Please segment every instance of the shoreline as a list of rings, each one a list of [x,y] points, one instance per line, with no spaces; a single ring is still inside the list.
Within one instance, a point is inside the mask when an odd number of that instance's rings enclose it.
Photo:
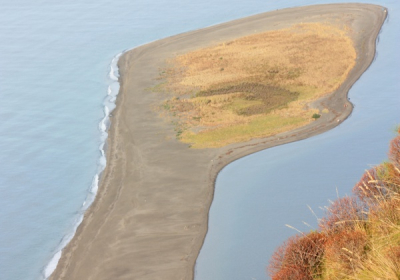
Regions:
[[[107,91],[107,95],[102,105],[104,106],[104,116],[99,123],[99,129],[101,133],[100,139],[101,141],[99,148],[101,155],[98,161],[98,169],[92,180],[92,183],[89,191],[81,207],[78,211],[79,215],[71,231],[62,238],[58,247],[50,260],[42,270],[43,279],[48,279],[52,274],[56,268],[61,257],[62,252],[75,235],[78,228],[82,222],[86,211],[88,210],[95,199],[101,178],[106,166],[107,159],[106,158],[108,137],[107,137],[110,126],[110,119],[112,111],[114,110],[116,106],[115,102],[119,92],[118,71],[117,63],[120,57],[125,51],[123,51],[114,56],[110,64],[110,69],[108,77],[110,82]]]
[[[208,227],[208,215],[213,196],[216,177],[221,169],[234,160],[267,148],[301,140],[324,132],[338,125],[350,115],[353,107],[347,99],[347,92],[372,62],[375,56],[375,42],[387,14],[380,6],[365,4],[329,4],[285,9],[256,15],[166,38],[138,47],[124,53],[118,61],[120,76],[120,88],[109,133],[107,155],[108,164],[102,175],[99,190],[94,202],[85,214],[84,219],[70,243],[65,247],[59,263],[50,279],[131,279],[137,277],[141,279],[193,279],[195,263],[205,238]],[[251,34],[256,27],[257,32],[282,28],[305,19],[317,21],[327,17],[351,12],[356,14],[368,13],[369,18],[354,19],[355,30],[359,31],[367,24],[371,25],[371,35],[355,35],[357,55],[356,65],[340,88],[315,104],[319,109],[328,106],[331,110],[317,121],[301,128],[270,137],[229,145],[223,148],[198,150],[188,149],[188,145],[179,142],[175,139],[172,125],[165,122],[150,108],[168,96],[146,92],[146,88],[154,86],[159,68],[169,56]]]

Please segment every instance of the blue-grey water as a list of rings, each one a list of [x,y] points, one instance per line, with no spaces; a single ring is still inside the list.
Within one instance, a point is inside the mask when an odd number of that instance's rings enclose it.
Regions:
[[[118,86],[113,79],[117,74],[114,57],[122,51],[157,39],[257,13],[287,7],[339,1],[207,0],[202,1],[166,0],[138,0],[56,1],[0,0],[0,95],[1,99],[0,124],[0,280],[44,279],[54,267],[61,249],[70,238],[96,191],[97,175],[105,166],[101,150],[106,134],[108,108],[112,109]],[[340,195],[348,193],[365,168],[386,158],[387,143],[393,136],[393,128],[399,121],[399,64],[400,4],[396,0],[376,2],[389,8],[390,17],[381,34],[376,61],[351,90],[350,96],[356,107],[351,117],[337,128],[322,135],[303,141],[275,148],[246,157],[227,166],[218,177],[215,196],[210,215],[210,229],[196,266],[196,279],[266,279],[265,267],[274,248],[294,231],[284,226],[289,224],[303,230],[307,229],[300,221],[317,224],[306,205],[316,210],[336,197],[336,187]]]

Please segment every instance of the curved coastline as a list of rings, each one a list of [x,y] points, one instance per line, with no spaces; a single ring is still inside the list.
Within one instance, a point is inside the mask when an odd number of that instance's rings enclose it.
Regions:
[[[106,166],[106,157],[107,145],[108,131],[110,127],[110,120],[111,112],[115,109],[116,105],[115,103],[119,92],[119,83],[118,81],[119,77],[117,64],[120,57],[124,52],[115,55],[110,63],[110,68],[108,77],[109,79],[109,85],[107,91],[107,95],[103,102],[104,110],[104,116],[101,120],[98,126],[101,134],[100,137],[101,142],[99,149],[101,155],[98,161],[97,171],[93,178],[90,188],[85,200],[82,204],[81,209],[78,210],[76,220],[73,227],[70,232],[65,235],[61,240],[54,254],[50,260],[42,270],[42,277],[47,280],[52,274],[56,268],[61,257],[62,252],[67,245],[72,239],[83,220],[85,213],[96,198],[97,191],[99,187],[99,182],[102,174]]]
[[[120,279],[140,277],[140,279],[193,279],[195,262],[202,246],[208,227],[208,212],[212,202],[216,177],[221,169],[233,161],[252,153],[272,147],[304,139],[322,133],[335,127],[351,114],[353,106],[347,99],[347,92],[371,64],[375,56],[375,44],[388,12],[383,7],[367,4],[331,4],[285,9],[256,15],[159,40],[133,49],[123,54],[118,61],[120,73],[120,88],[109,133],[107,155],[107,165],[102,176],[98,193],[92,205],[87,211],[71,242],[64,248],[59,264],[50,279]],[[145,91],[155,85],[159,67],[163,67],[165,58],[197,48],[221,42],[253,33],[255,29],[259,32],[288,26],[303,19],[320,20],[328,15],[332,16],[351,11],[355,14],[364,14],[370,17],[354,19],[355,31],[359,31],[368,23],[371,28],[370,34],[354,34],[357,53],[356,65],[339,89],[314,104],[317,108],[329,108],[330,113],[325,115],[319,120],[301,128],[270,137],[234,144],[217,149],[194,150],[176,140],[172,125],[165,122],[151,108],[167,97]],[[188,185],[192,191],[186,191]]]

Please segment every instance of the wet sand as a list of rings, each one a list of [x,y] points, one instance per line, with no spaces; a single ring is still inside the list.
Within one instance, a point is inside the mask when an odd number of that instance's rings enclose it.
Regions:
[[[87,212],[73,239],[64,249],[58,267],[50,279],[164,279],[193,279],[194,265],[207,231],[208,213],[213,198],[214,184],[218,172],[229,163],[241,157],[271,147],[301,140],[326,131],[338,125],[349,116],[353,108],[347,97],[348,91],[373,61],[375,54],[375,42],[386,16],[386,10],[379,6],[363,4],[332,4],[286,9],[265,13],[186,33],[153,42],[129,51],[120,58],[119,63],[121,87],[109,134],[107,156],[107,166],[102,176],[97,198]],[[216,149],[190,149],[188,145],[178,142],[175,138],[174,126],[159,115],[154,108],[170,96],[147,90],[160,82],[157,78],[167,58],[199,48],[259,32],[283,28],[302,22],[328,22],[337,20],[350,24],[357,53],[356,65],[340,88],[314,104],[318,108],[328,108],[330,113],[322,115],[320,119],[304,127],[274,136],[231,145]]]

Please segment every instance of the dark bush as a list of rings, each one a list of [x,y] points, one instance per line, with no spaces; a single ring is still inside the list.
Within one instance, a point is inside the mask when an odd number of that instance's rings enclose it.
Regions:
[[[315,112],[312,116],[312,118],[316,119],[315,120],[321,117],[321,115],[316,113]]]

